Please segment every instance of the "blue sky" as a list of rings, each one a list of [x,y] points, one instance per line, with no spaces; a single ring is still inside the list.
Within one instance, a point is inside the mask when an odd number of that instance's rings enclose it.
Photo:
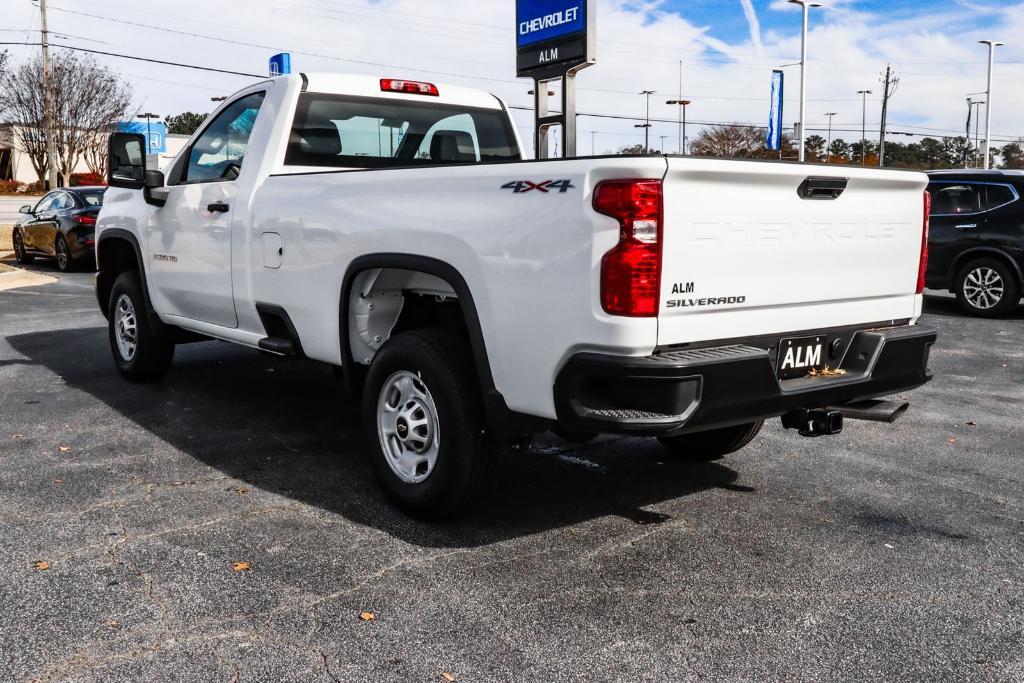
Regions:
[[[51,9],[50,28],[59,43],[251,73],[264,73],[268,56],[279,50],[292,51],[295,70],[345,72],[436,81],[489,90],[516,107],[531,107],[530,82],[515,79],[514,0],[275,0],[176,0],[140,14],[138,0],[59,0]],[[1005,140],[1024,136],[1024,0],[821,0],[829,6],[812,12],[806,129],[823,133],[827,112],[835,112],[836,133],[851,141],[860,137],[862,102],[856,91],[871,88],[866,117],[869,134],[876,136],[881,116],[880,75],[890,63],[902,80],[890,108],[889,129],[934,136],[955,135],[965,128],[967,94],[985,90],[986,54],[976,40],[990,37],[1010,43],[998,53],[993,131]],[[711,122],[767,123],[770,70],[798,61],[800,52],[800,11],[783,0],[598,0],[599,64],[579,74],[579,111],[632,117],[645,114],[639,90],[655,90],[651,113],[657,119],[650,135],[671,150],[678,142],[677,110],[664,102],[678,95],[680,59],[684,62],[684,97],[691,99],[689,135]],[[210,97],[228,95],[252,80],[248,78],[105,57],[99,57],[131,81],[138,107],[155,112],[210,111]],[[599,154],[644,141],[633,120],[581,116],[580,135]],[[38,9],[26,0],[2,0],[7,36],[29,39],[38,27]],[[796,122],[799,69],[787,67],[786,127]],[[515,110],[523,138],[529,139],[533,119],[528,111]],[[39,52],[35,47],[11,47],[15,60]],[[214,35],[231,43],[185,35],[192,32]],[[150,24],[125,28],[123,19]]]

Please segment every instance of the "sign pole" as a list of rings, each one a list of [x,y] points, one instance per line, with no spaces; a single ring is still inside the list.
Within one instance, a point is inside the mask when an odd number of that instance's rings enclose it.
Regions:
[[[596,0],[516,0],[517,44],[517,76],[534,80],[535,110],[535,154],[537,159],[549,158],[548,131],[554,126],[561,126],[562,157],[575,157],[577,153],[576,104],[576,73],[596,62]],[[547,84],[555,81],[561,84],[561,113],[553,115],[549,109]]]

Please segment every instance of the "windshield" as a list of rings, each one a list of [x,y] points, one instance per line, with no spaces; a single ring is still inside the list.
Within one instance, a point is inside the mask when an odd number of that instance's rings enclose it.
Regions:
[[[505,111],[458,107],[429,102],[414,102],[307,93],[300,97],[285,159],[286,165],[343,168],[376,168],[515,160],[521,157]]]

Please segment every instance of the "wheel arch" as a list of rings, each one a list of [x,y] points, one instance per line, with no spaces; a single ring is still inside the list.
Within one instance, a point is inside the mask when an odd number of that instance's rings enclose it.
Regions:
[[[497,436],[507,438],[532,434],[544,431],[550,426],[547,420],[511,411],[494,382],[485,339],[480,323],[477,306],[470,287],[458,269],[445,261],[421,255],[394,253],[378,253],[360,256],[351,262],[345,274],[340,297],[339,326],[343,370],[347,384],[354,394],[359,392],[361,376],[358,365],[353,356],[349,323],[351,292],[357,277],[367,271],[380,268],[405,270],[423,273],[438,278],[448,284],[455,293],[466,329],[484,405],[488,428]]]
[[[99,235],[96,245],[96,260],[97,264],[96,285],[97,302],[104,316],[108,316],[109,298],[115,282],[120,273],[131,270],[138,271],[142,286],[149,321],[155,330],[163,330],[164,326],[155,311],[150,298],[148,282],[140,245],[135,235],[125,229],[113,228],[105,230]]]
[[[983,247],[974,247],[964,251],[954,259],[948,277],[951,286],[951,290],[955,291],[958,284],[956,280],[961,269],[972,260],[988,257],[997,259],[1010,267],[1017,277],[1018,285],[1024,290],[1024,273],[1019,265],[1013,257],[998,248],[981,246]]]

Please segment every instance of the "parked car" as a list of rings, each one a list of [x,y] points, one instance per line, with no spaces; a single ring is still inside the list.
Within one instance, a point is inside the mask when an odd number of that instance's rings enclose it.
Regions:
[[[923,173],[850,167],[655,156],[527,161],[507,105],[487,92],[404,80],[298,73],[253,83],[221,104],[162,174],[147,163],[143,136],[118,132],[110,138],[109,193],[98,223],[96,291],[117,369],[131,381],[154,381],[169,371],[177,343],[213,338],[339,367],[361,404],[370,463],[384,490],[402,507],[420,516],[443,517],[458,511],[478,493],[500,443],[556,429],[571,436],[618,433],[657,438],[677,458],[712,460],[745,447],[773,416],[806,437],[837,434],[844,418],[892,421],[907,404],[875,400],[928,382],[928,357],[937,333],[921,324],[928,177]]]
[[[1006,316],[1017,309],[1024,285],[1024,170],[949,170],[929,172],[931,198],[930,253],[926,279],[928,288],[948,290],[954,293],[962,309],[969,314],[986,317]]]
[[[95,233],[96,222],[102,205],[105,187],[75,187],[56,190],[47,194],[34,205],[21,206],[20,211],[24,216],[14,227],[13,241],[17,262],[21,264],[30,264],[38,256],[54,258],[59,269],[63,272],[69,272],[78,265],[88,263],[90,268],[94,267]]]

